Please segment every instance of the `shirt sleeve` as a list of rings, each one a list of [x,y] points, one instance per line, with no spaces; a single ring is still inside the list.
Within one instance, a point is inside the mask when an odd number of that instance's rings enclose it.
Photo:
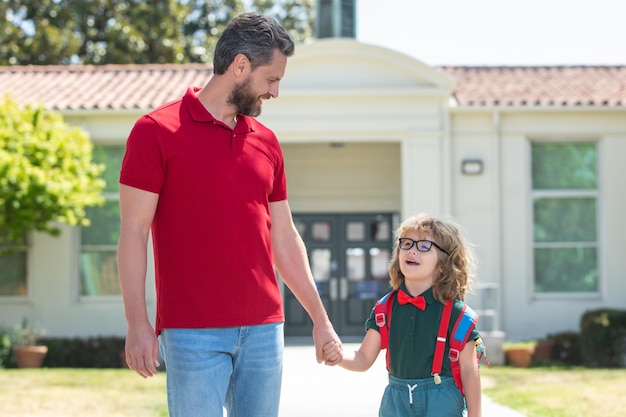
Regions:
[[[474,328],[471,333],[469,340],[474,340],[474,341],[480,338],[481,338],[481,336],[479,331],[476,326]]]
[[[374,329],[379,332],[381,331],[376,323],[375,316],[375,306],[371,311],[370,315],[368,318],[365,323],[365,329],[366,333],[369,329]]]
[[[277,149],[276,154],[276,163],[274,173],[274,180],[271,194],[267,197],[269,202],[273,202],[286,200],[288,198],[287,185],[287,181],[285,172],[284,161],[284,157],[281,149],[276,138],[276,145]]]
[[[135,124],[128,138],[126,145],[126,150],[122,164],[120,175],[120,183],[132,187],[159,194],[163,185],[166,169],[161,129],[158,123],[153,119],[148,116],[143,115]]]

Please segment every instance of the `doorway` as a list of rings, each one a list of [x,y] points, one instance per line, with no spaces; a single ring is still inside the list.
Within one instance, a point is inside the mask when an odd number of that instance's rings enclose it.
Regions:
[[[397,216],[391,213],[375,214],[293,214],[294,222],[307,248],[308,257],[318,290],[333,326],[340,337],[365,335],[364,324],[376,301],[389,290],[387,267],[393,247],[393,235],[397,222]],[[284,287],[285,336],[311,336],[312,321],[289,289]]]

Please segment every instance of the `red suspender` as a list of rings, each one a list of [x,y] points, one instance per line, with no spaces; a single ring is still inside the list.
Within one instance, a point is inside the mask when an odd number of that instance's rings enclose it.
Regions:
[[[447,332],[454,300],[450,300],[445,303],[439,325],[434,357],[431,372],[431,374],[434,378],[436,385],[442,381],[439,375],[441,371],[447,338]]]
[[[451,337],[448,342],[447,336],[454,300],[448,300],[444,305],[440,319],[431,373],[436,384],[441,384],[440,374],[442,367],[446,344],[449,344],[449,356],[452,374],[455,382],[460,391],[464,394],[460,373],[459,356],[478,319],[478,315],[465,304],[452,330]],[[387,294],[376,303],[375,310],[376,323],[379,327],[381,338],[381,349],[387,349],[386,356],[387,370],[390,371],[390,358],[388,343],[392,309],[393,302],[396,294],[396,289]],[[476,342],[479,353],[478,360],[484,353],[484,346],[479,338]]]

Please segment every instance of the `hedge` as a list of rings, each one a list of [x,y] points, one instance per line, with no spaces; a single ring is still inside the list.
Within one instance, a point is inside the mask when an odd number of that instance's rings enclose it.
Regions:
[[[38,343],[44,345],[48,346],[48,352],[43,363],[43,367],[47,367],[54,368],[58,367],[73,368],[121,368],[126,366],[123,357],[125,338],[116,336],[110,337],[100,336],[96,337],[81,338],[77,337],[73,338],[39,338]],[[7,367],[15,367],[16,365],[9,350],[8,357],[4,358],[4,365]]]
[[[622,367],[626,366],[626,310],[604,308],[585,312],[582,316],[580,324],[581,328],[581,349],[585,366],[591,367]]]

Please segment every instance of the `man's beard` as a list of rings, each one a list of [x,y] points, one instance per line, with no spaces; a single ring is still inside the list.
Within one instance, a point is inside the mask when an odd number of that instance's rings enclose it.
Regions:
[[[237,113],[254,117],[261,115],[261,106],[260,97],[250,93],[249,85],[251,84],[249,79],[241,83],[235,85],[231,91],[227,103],[235,106]],[[270,98],[268,94],[266,98]]]

